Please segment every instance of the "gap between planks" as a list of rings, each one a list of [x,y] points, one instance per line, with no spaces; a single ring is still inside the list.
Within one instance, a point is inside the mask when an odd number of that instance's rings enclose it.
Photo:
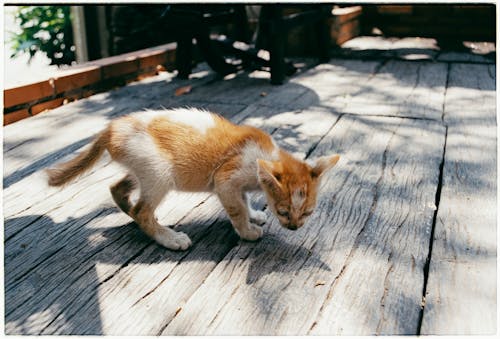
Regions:
[[[422,305],[421,310],[419,315],[418,326],[416,335],[421,335],[421,330],[422,326],[425,307],[425,298],[427,291],[428,281],[429,277],[430,265],[431,260],[434,241],[434,237],[436,226],[441,196],[442,187],[443,183],[443,177],[445,160],[447,143],[448,135],[448,128],[445,124],[445,135],[442,156],[441,162],[439,166],[439,172],[438,183],[435,198],[435,204],[436,208],[434,212],[432,226],[430,234],[429,249],[425,264],[424,265],[424,279],[422,295]]]

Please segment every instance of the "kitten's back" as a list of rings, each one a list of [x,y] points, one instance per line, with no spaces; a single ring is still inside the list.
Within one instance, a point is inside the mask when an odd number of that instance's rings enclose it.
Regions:
[[[253,147],[259,149],[263,153],[271,153],[277,148],[268,134],[254,127],[237,125],[218,115],[195,109],[176,109],[178,110],[154,111],[142,112],[116,120],[110,126],[112,138],[110,152],[113,158],[121,163],[136,159],[140,159],[138,167],[150,162],[143,158],[156,159],[150,166],[159,167],[170,166],[176,182],[178,189],[193,191],[210,189],[213,174],[222,164],[235,157],[239,157],[239,162],[234,165],[243,166],[245,148]]]

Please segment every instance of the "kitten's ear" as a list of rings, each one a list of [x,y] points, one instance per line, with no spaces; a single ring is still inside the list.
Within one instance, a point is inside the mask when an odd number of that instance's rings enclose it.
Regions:
[[[275,163],[273,162],[260,159],[257,159],[258,171],[258,178],[260,183],[267,186],[271,189],[281,188],[280,180],[281,178],[281,168],[279,163]]]
[[[316,162],[311,171],[311,176],[314,178],[318,178],[324,173],[328,170],[332,168],[338,161],[340,159],[340,155],[336,154],[337,155],[328,156],[324,156],[317,159]]]

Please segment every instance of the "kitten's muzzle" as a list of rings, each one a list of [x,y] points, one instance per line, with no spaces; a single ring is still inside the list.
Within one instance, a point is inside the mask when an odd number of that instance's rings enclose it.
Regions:
[[[287,229],[295,231],[296,230],[303,226],[305,222],[305,220],[295,220],[294,218],[290,218],[293,220],[291,220],[288,218],[279,218],[279,219],[281,226]]]
[[[291,223],[286,223],[288,224],[284,224],[283,226],[288,229],[291,230],[295,231],[296,230],[302,226],[304,224],[302,223],[297,224]]]

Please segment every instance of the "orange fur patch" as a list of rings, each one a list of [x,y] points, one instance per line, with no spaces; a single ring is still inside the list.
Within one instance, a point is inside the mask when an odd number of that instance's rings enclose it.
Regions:
[[[167,117],[158,117],[153,119],[147,127],[147,131],[152,137],[162,155],[172,162],[176,185],[179,189],[191,191],[209,190],[213,188],[214,173],[224,164],[224,170],[228,176],[242,164],[239,158],[241,150],[249,141],[253,141],[260,145],[264,150],[271,152],[274,146],[270,137],[267,133],[253,127],[236,125],[217,115],[212,115],[215,122],[214,127],[208,129],[204,134],[192,127],[172,122]]]

